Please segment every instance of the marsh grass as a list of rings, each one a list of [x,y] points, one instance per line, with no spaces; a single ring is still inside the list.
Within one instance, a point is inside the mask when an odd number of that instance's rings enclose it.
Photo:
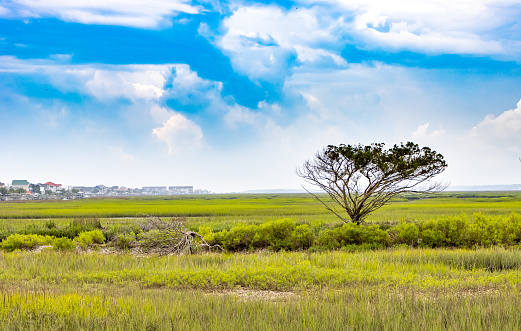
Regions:
[[[521,315],[517,312],[521,306],[519,293],[502,292],[484,293],[450,293],[435,291],[428,294],[411,290],[383,290],[376,288],[356,288],[348,287],[337,291],[301,292],[289,299],[279,300],[264,297],[254,300],[242,300],[235,292],[228,292],[223,295],[198,291],[140,290],[135,293],[123,293],[117,289],[100,294],[78,291],[64,293],[16,291],[0,295],[0,316],[3,321],[2,330],[201,330],[518,330],[521,326]]]
[[[111,254],[88,250],[84,252],[45,250],[38,253],[26,251],[0,252],[0,318],[3,330],[517,330],[521,329],[521,252],[514,248],[436,249],[395,247],[387,249],[363,250],[282,252],[260,251],[254,253],[208,254],[158,257],[154,255],[137,256],[128,252]],[[288,217],[300,224],[308,224],[317,231],[334,228],[340,224],[319,203],[305,195],[228,195],[200,197],[157,197],[21,203],[0,203],[0,235],[24,229],[30,225],[51,230],[67,227],[78,217],[99,217],[97,228],[112,229],[114,233],[134,229],[144,214],[187,217],[187,227],[194,230],[204,225],[218,231],[231,228],[238,223],[259,224]],[[467,213],[483,212],[486,216],[507,215],[521,208],[521,193],[448,193],[427,199],[404,196],[372,214],[366,223],[378,223],[384,230],[404,221],[416,222]]]
[[[326,217],[329,221],[335,218],[316,200],[307,194],[244,194],[234,195],[223,195],[193,196],[163,196],[116,198],[107,198],[61,201],[0,202],[0,218],[9,219],[26,218],[24,219],[90,217],[106,218],[123,217],[142,217],[146,214],[162,217],[186,217],[200,219],[214,219],[218,221],[224,217],[262,222],[284,217],[303,218],[313,222]],[[401,220],[425,220],[464,213],[470,214],[481,212],[487,215],[508,215],[514,210],[521,210],[521,192],[456,193],[448,192],[439,195],[410,198],[404,197],[394,200],[369,216],[366,222],[397,222]],[[320,196],[327,200],[327,195]]]
[[[517,251],[510,251],[505,249],[463,250],[393,249],[350,253],[339,251],[320,252],[316,253],[302,252],[277,253],[269,252],[250,254],[210,254],[160,257],[156,256],[135,256],[129,253],[111,254],[86,253],[46,250],[39,253],[24,252],[0,253],[0,283],[9,284],[23,283],[80,286],[91,284],[124,285],[132,282],[144,288],[201,289],[207,290],[230,289],[238,287],[261,290],[287,291],[324,288],[338,289],[347,286],[405,286],[423,290],[434,289],[460,289],[505,288],[514,289],[521,286],[521,258]]]

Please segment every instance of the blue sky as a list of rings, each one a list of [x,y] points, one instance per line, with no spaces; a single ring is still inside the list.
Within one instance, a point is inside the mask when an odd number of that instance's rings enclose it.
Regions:
[[[454,1],[370,0],[271,1],[107,0],[0,0],[0,182],[23,179],[33,182],[51,181],[69,185],[116,185],[134,187],[149,185],[191,185],[217,192],[300,187],[301,183],[294,170],[325,145],[384,142],[389,145],[410,140],[443,153],[450,167],[439,179],[456,186],[521,183],[521,24],[521,0],[458,0]]]

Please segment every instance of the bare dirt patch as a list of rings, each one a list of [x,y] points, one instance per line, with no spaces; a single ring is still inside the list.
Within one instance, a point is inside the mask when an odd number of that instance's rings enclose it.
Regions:
[[[300,296],[293,292],[268,291],[266,290],[255,290],[239,288],[239,289],[228,290],[207,292],[207,295],[226,296],[232,296],[236,297],[239,301],[286,301],[298,298]]]

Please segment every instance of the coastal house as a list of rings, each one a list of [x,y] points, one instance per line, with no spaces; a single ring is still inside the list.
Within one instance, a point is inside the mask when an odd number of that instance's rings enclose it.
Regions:
[[[41,185],[45,191],[50,190],[48,191],[56,192],[60,189],[62,185],[60,184],[56,184],[52,182],[48,182]]]
[[[22,188],[26,190],[27,192],[29,189],[29,185],[30,183],[26,180],[13,180],[11,186],[13,189],[17,189]]]

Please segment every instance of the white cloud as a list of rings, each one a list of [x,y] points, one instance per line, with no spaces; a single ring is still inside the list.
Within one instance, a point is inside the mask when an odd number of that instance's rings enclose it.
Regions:
[[[130,161],[134,160],[134,155],[127,153],[121,148],[117,148],[115,151],[117,155],[118,155],[121,160],[126,161]]]
[[[0,72],[10,73],[43,75],[57,88],[67,92],[80,92],[91,95],[101,100],[106,100],[118,98],[125,98],[133,101],[140,100],[158,100],[165,92],[164,87],[173,70],[179,67],[182,72],[189,71],[186,65],[167,64],[161,65],[103,65],[97,64],[75,65],[69,64],[70,57],[62,55],[52,56],[52,60],[22,60],[9,56],[0,56]],[[189,83],[194,79],[186,74],[178,80],[186,79]]]
[[[166,107],[162,107],[156,104],[151,105],[150,113],[151,115],[153,120],[157,123],[164,123],[168,121],[172,115],[170,110]]]
[[[521,156],[521,100],[515,109],[505,111],[498,116],[488,115],[479,123],[473,127],[462,128],[449,130],[429,130],[429,123],[421,125],[412,133],[412,138],[421,144],[434,148],[444,155],[449,165],[442,178],[455,186],[506,184],[515,184],[521,182],[521,172],[518,158]]]
[[[196,124],[181,114],[176,112],[170,112],[171,114],[170,118],[160,127],[153,129],[153,134],[157,136],[158,139],[166,143],[170,153],[193,149],[201,145],[203,138],[203,134],[201,128]]]
[[[409,50],[434,54],[444,53],[486,55],[503,55],[515,60],[521,52],[521,46],[518,40],[508,40],[509,30],[517,25],[521,10],[518,0],[460,0],[456,1],[436,0],[419,1],[408,0],[323,0],[318,2],[333,6],[335,11],[340,11],[347,17],[353,17],[347,32],[361,42],[360,46],[368,49]],[[317,1],[301,0],[300,3],[317,6]],[[502,31],[507,32],[502,36]]]
[[[247,108],[236,105],[229,110],[224,117],[224,121],[229,127],[234,128],[238,125],[243,124],[251,125],[255,123],[259,119],[259,115],[255,113]]]
[[[140,99],[157,99],[161,97],[164,91],[163,87],[171,71],[171,66],[167,65],[161,66],[128,66],[114,67],[108,70],[90,68],[77,71],[74,69],[67,70],[70,74],[85,78],[85,86],[89,93],[100,99],[106,99],[124,97],[131,100]]]
[[[442,128],[438,130],[433,130],[429,132],[428,130],[430,126],[430,123],[425,123],[425,124],[418,126],[418,127],[412,134],[412,140],[415,141],[423,141],[427,139],[431,140],[436,138],[444,134],[446,132]]]
[[[0,17],[5,17],[10,15],[11,14],[10,10],[3,6],[0,6]]]
[[[240,7],[229,17],[222,22],[226,32],[217,42],[218,46],[231,57],[232,64],[236,70],[247,75],[254,80],[276,81],[286,75],[293,62],[307,63],[328,60],[340,66],[347,64],[340,56],[340,48],[337,44],[339,36],[335,32],[343,22],[339,20],[333,20],[329,17],[322,18],[315,9],[303,9],[296,11],[284,11],[280,8],[272,6],[251,6],[249,7]]]
[[[192,5],[190,0],[79,0],[70,1],[50,0],[14,0],[4,4],[10,12],[0,11],[0,15],[4,16],[13,17],[37,18],[42,17],[54,17],[69,22],[75,22],[87,24],[117,25],[124,26],[144,28],[155,28],[165,25],[171,25],[170,18],[180,13],[197,14],[201,9]]]
[[[517,104],[517,108],[505,111],[496,117],[493,115],[487,115],[483,121],[473,128],[473,135],[484,138],[488,140],[495,140],[499,139],[513,142],[519,147],[521,147],[521,99]]]

